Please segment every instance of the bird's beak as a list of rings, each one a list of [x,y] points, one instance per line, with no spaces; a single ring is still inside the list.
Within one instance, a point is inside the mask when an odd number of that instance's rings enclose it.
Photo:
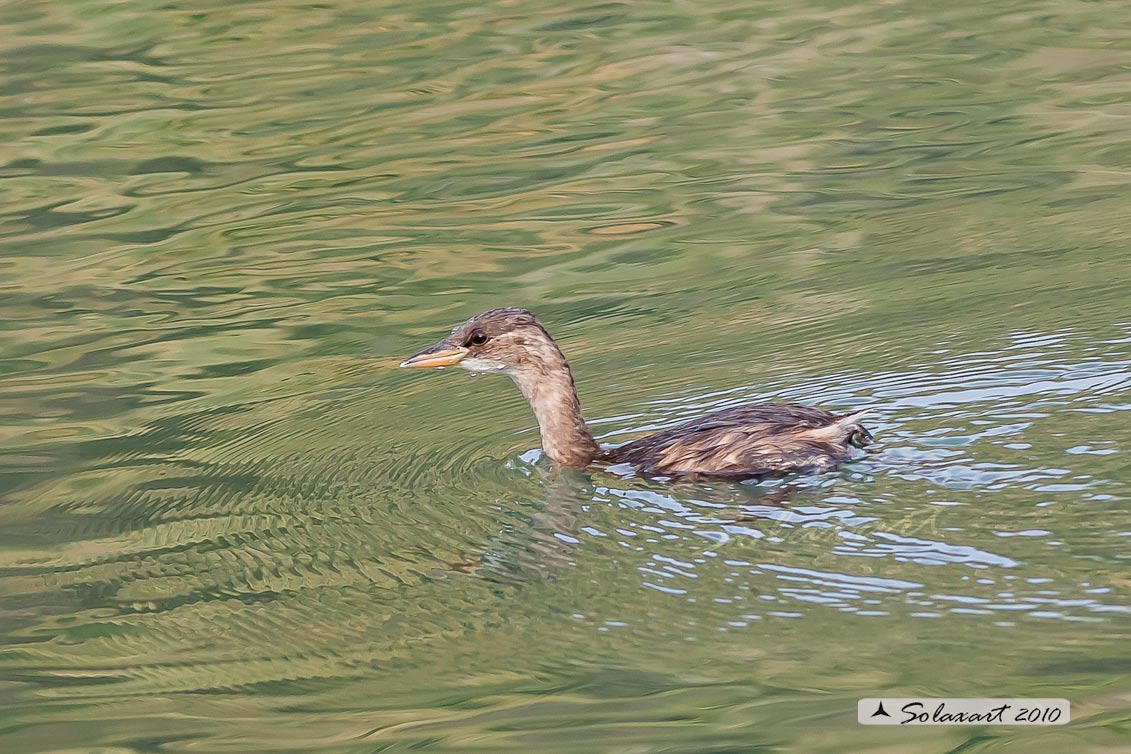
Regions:
[[[469,353],[469,349],[465,347],[454,347],[448,343],[442,341],[413,355],[400,364],[400,368],[438,368],[456,366]]]

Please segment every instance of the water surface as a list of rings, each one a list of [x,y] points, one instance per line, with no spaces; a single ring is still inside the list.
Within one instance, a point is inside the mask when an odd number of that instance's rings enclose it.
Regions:
[[[7,752],[845,752],[1109,752],[1126,745],[1131,697],[1131,469],[1131,282],[1128,278],[1131,9],[1124,3],[953,2],[939,8],[883,3],[335,3],[9,3],[0,7],[0,214],[0,748]],[[611,444],[713,409],[755,400],[801,400],[837,410],[875,405],[872,452],[840,472],[785,485],[669,484],[602,474],[550,474],[528,408],[507,380],[397,371],[396,363],[472,313],[503,304],[534,308],[569,355],[593,430]],[[862,728],[855,723],[856,698],[880,696],[1069,697],[1075,722],[1066,728]]]

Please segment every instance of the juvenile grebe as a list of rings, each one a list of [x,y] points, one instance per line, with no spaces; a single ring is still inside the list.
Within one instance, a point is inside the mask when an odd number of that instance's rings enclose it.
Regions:
[[[873,438],[859,422],[864,410],[842,416],[799,404],[754,404],[724,409],[614,448],[601,449],[583,419],[571,371],[560,349],[532,313],[522,308],[500,308],[481,313],[453,329],[448,337],[400,363],[404,368],[433,368],[458,366],[475,373],[501,372],[511,377],[528,401],[538,421],[543,449],[559,466],[583,469],[595,461],[611,464],[629,464],[640,474],[672,476],[708,476],[744,478],[830,470],[851,456],[851,446],[862,447]]]

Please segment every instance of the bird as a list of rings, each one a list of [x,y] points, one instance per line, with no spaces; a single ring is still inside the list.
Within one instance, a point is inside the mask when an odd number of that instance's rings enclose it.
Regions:
[[[860,421],[870,408],[840,415],[819,408],[793,403],[755,403],[726,408],[615,447],[603,448],[598,444],[584,420],[571,370],[560,348],[534,314],[527,309],[507,307],[484,311],[452,329],[448,336],[402,361],[401,368],[432,369],[458,366],[473,373],[503,373],[511,378],[528,402],[538,422],[543,450],[557,466],[583,470],[594,464],[628,465],[641,476],[666,478],[764,478],[830,471],[854,455],[853,448],[863,447],[874,439]]]

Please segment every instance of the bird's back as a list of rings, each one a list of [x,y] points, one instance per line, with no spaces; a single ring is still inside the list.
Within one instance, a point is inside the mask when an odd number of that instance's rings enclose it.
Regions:
[[[753,404],[720,410],[608,451],[605,458],[611,463],[630,463],[639,473],[669,475],[691,475],[741,477],[771,476],[799,472],[817,472],[831,469],[851,456],[851,447],[862,446],[871,440],[871,435],[859,422],[865,411],[844,415],[836,415],[821,409],[797,404]]]

